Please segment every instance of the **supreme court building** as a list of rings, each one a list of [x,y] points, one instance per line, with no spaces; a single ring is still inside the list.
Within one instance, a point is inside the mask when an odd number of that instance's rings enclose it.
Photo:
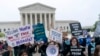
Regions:
[[[38,23],[43,23],[45,27],[45,30],[49,30],[51,26],[54,28],[55,22],[55,8],[45,5],[38,3],[34,3],[36,4],[33,4],[25,6],[19,8],[21,19],[20,17],[21,21],[21,25],[25,25],[29,24],[32,25],[36,25]]]
[[[19,8],[20,19],[22,19],[20,21],[10,22],[0,22],[0,32],[3,32],[4,34],[4,32],[9,30],[16,29],[16,28],[21,26],[30,24],[31,26],[34,25],[38,24],[39,23],[43,23],[45,28],[46,34],[48,37],[48,33],[50,29],[50,28],[59,29],[60,29],[64,32],[66,32],[70,31],[70,27],[69,24],[72,23],[78,22],[79,21],[71,20],[55,20],[55,11],[56,9],[52,7],[39,3],[35,3],[33,4],[32,4],[25,6]]]

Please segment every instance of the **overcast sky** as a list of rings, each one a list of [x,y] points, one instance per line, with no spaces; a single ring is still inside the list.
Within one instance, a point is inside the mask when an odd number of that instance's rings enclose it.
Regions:
[[[56,16],[56,20],[77,20],[81,22],[82,26],[90,26],[94,24],[95,22],[96,21],[97,21],[99,17],[98,16],[100,13],[100,0],[0,0],[0,22],[5,21],[20,21],[20,17],[18,8],[23,6],[33,4],[31,3],[36,3],[38,2],[46,5],[51,6],[55,8],[56,8],[56,12],[54,13],[56,13],[55,18]]]

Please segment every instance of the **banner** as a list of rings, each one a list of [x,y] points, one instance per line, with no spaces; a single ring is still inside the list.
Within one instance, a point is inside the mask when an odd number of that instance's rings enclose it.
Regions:
[[[5,32],[6,37],[8,45],[12,47],[18,46],[26,43],[33,42],[34,42],[32,35],[32,30],[30,26],[28,24],[27,26],[23,26],[16,29],[15,29]]]
[[[39,42],[42,41],[47,42],[47,38],[45,32],[44,25],[42,24],[36,24],[38,25],[33,25],[34,33],[33,31],[35,41]]]
[[[77,36],[82,35],[82,29],[80,23],[71,23],[70,26],[71,32],[73,36]]]
[[[57,56],[59,51],[58,52],[58,48],[54,45],[49,45],[46,50],[46,52],[47,56]]]
[[[62,33],[53,29],[51,29],[50,33],[50,37],[53,38],[51,39],[57,42],[62,43]]]

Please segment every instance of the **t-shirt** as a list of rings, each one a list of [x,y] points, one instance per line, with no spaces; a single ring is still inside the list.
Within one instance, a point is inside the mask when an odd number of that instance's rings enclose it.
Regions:
[[[82,53],[85,51],[85,48],[81,47],[70,47],[70,56],[86,56]]]

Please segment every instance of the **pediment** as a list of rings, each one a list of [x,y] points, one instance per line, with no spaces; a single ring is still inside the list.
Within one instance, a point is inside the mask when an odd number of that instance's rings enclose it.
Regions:
[[[19,9],[20,11],[27,10],[27,11],[31,10],[35,10],[38,11],[36,10],[47,11],[55,11],[55,8],[42,4],[38,3],[34,3],[36,4],[27,5],[29,6],[20,7]]]

